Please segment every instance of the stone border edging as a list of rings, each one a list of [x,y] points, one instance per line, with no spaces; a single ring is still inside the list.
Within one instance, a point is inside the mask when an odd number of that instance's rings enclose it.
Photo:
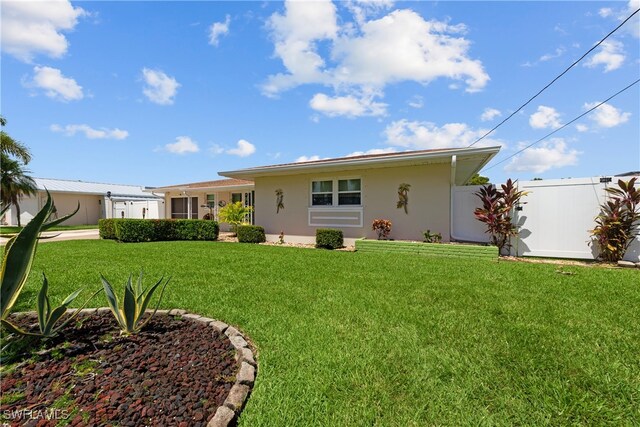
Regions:
[[[235,382],[222,406],[218,407],[212,419],[207,423],[207,427],[227,427],[236,419],[244,405],[255,381],[257,365],[253,352],[243,334],[237,329],[221,321],[190,313],[181,309],[172,309],[170,310],[157,310],[155,314],[178,316],[208,325],[220,333],[226,335],[236,350],[236,362],[240,365]],[[88,308],[80,310],[80,314],[91,314],[112,311],[107,306],[98,308]],[[24,312],[24,315],[38,314],[34,311]],[[75,312],[75,309],[68,309],[67,312]],[[149,308],[146,312],[154,312]]]

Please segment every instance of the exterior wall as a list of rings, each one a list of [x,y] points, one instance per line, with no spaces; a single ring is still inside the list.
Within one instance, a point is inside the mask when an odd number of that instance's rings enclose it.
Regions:
[[[99,219],[104,217],[103,196],[52,192],[51,195],[54,200],[58,217],[63,216],[72,212],[76,209],[78,202],[80,203],[80,211],[61,225],[93,225],[97,224]],[[24,197],[20,202],[20,221],[23,226],[31,220],[45,204],[46,200],[46,193],[40,191],[37,197]],[[17,225],[16,211],[15,207],[12,207],[7,217],[9,225]]]
[[[331,173],[286,175],[274,177],[255,178],[256,206],[256,224],[264,227],[267,234],[277,235],[282,231],[288,236],[315,236],[316,228],[339,228],[343,230],[345,238],[377,238],[371,226],[374,219],[387,219],[392,221],[392,230],[389,237],[394,239],[423,240],[422,232],[428,229],[441,233],[445,241],[449,241],[450,207],[450,165],[442,163],[428,165],[367,169]],[[361,226],[348,227],[331,225],[328,220],[327,225],[317,226],[310,225],[310,207],[313,215],[325,209],[331,212],[324,217],[337,218],[352,215],[341,213],[339,209],[311,206],[311,181],[327,179],[347,179],[350,178],[361,178],[362,220],[351,221],[351,225],[361,222]],[[398,199],[398,186],[403,183],[410,184],[408,207],[408,214],[396,207]],[[276,214],[276,189],[282,189],[284,209]],[[343,221],[336,218],[335,222]]]

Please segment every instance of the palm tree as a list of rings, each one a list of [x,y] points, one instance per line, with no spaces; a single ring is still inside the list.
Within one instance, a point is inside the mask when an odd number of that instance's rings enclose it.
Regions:
[[[28,148],[23,144],[15,140],[10,136],[2,130],[0,133],[0,153],[16,157],[20,160],[25,164],[29,163],[31,159],[31,155]],[[6,119],[0,115],[0,126],[6,126]]]
[[[12,159],[4,153],[0,153],[0,179],[1,201],[3,206],[15,205],[16,210],[18,226],[21,226],[20,219],[20,208],[18,202],[24,195],[37,195],[37,187],[35,181],[28,175],[29,171],[24,169],[22,164],[19,161]]]

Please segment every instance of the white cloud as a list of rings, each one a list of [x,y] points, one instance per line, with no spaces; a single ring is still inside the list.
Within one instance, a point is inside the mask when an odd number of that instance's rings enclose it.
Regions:
[[[614,40],[609,40],[602,42],[597,53],[590,57],[583,65],[590,68],[594,68],[600,65],[604,65],[604,72],[609,72],[621,67],[625,59],[623,45],[621,42]]]
[[[613,14],[613,10],[610,8],[602,8],[600,9],[599,9],[598,13],[601,17],[606,18],[612,15]]]
[[[471,129],[466,123],[447,123],[440,127],[430,122],[410,121],[403,119],[389,124],[384,131],[387,144],[394,146],[404,147],[410,149],[437,149],[446,148],[465,147],[470,145],[487,132],[485,129]],[[476,145],[479,146],[503,146],[504,144],[499,140],[489,138],[485,138]]]
[[[275,96],[281,92],[303,84],[321,84],[332,86],[336,92],[336,97],[348,97],[354,90],[358,92],[381,92],[387,84],[405,81],[413,81],[426,84],[440,77],[465,82],[468,93],[482,90],[489,80],[481,62],[468,56],[470,41],[459,35],[467,29],[463,24],[455,25],[435,20],[427,21],[412,10],[396,10],[379,19],[365,20],[367,13],[354,12],[356,16],[356,27],[351,21],[339,26],[335,5],[329,1],[313,2],[286,1],[284,14],[276,13],[269,18],[268,25],[275,47],[275,56],[281,60],[287,72],[268,76],[262,87],[264,95]],[[362,11],[363,2],[352,2],[347,5],[353,12],[355,7]],[[379,12],[387,6],[372,6]]]
[[[142,72],[145,85],[143,92],[148,99],[153,102],[160,105],[172,105],[177,92],[177,90],[181,85],[177,82],[175,78],[169,76],[160,70],[152,70],[147,68],[143,68]]]
[[[542,105],[538,107],[537,112],[531,115],[529,119],[529,123],[532,128],[537,129],[546,129],[544,128],[556,129],[562,126],[560,122],[560,114],[552,107],[548,107]]]
[[[39,53],[55,58],[63,56],[68,51],[68,42],[63,32],[73,30],[79,18],[87,13],[82,8],[73,6],[66,0],[50,1],[2,1],[1,34],[2,50],[25,62],[31,62],[34,56]]]
[[[198,144],[189,137],[185,136],[180,136],[176,138],[176,142],[167,144],[164,147],[166,151],[177,154],[195,153],[200,151]]]
[[[209,148],[209,152],[215,155],[218,155],[224,153],[224,148],[217,144],[214,144]]]
[[[256,149],[254,145],[247,141],[242,139],[237,142],[236,148],[226,150],[225,153],[232,155],[235,155],[241,157],[246,157],[254,153],[255,153]]]
[[[629,112],[623,112],[609,104],[605,103],[589,114],[588,118],[594,122],[600,127],[609,128],[615,127],[628,121],[631,115]],[[584,109],[588,110],[599,104],[598,102],[584,103]]]
[[[481,116],[481,121],[485,122],[486,121],[491,121],[497,117],[499,117],[503,114],[500,111],[494,108],[488,108],[490,107],[486,108],[485,108]]]
[[[305,156],[304,155],[299,157],[293,162],[299,163],[297,162],[304,162],[321,160],[321,157],[317,155]]]
[[[568,148],[566,142],[561,138],[555,138],[544,142],[540,146],[530,148],[513,158],[504,168],[506,172],[524,172],[541,173],[551,169],[574,165],[578,164],[578,158],[581,153],[579,151]],[[519,148],[522,148],[527,144],[521,143]]]
[[[575,127],[578,132],[587,132],[589,129],[589,127],[583,124],[576,124],[576,126]]]
[[[352,14],[357,23],[360,24],[364,23],[367,17],[380,13],[394,6],[394,1],[390,0],[347,0],[345,4]]]
[[[566,51],[567,50],[563,47],[559,47],[558,49],[557,47],[554,53],[542,55],[539,59],[540,62],[545,62],[559,57],[563,55]]]
[[[419,95],[415,95],[407,102],[410,107],[418,109],[423,108],[424,104],[424,99],[423,97]]]
[[[220,37],[228,34],[231,17],[227,14],[224,22],[216,22],[211,25],[209,29],[209,44],[214,46],[218,46]]]
[[[122,140],[127,138],[129,134],[128,131],[116,128],[112,129],[106,128],[95,129],[86,124],[71,124],[63,127],[56,124],[50,125],[50,131],[62,133],[68,136],[73,136],[79,133],[84,133],[85,137],[89,139],[109,139]]]
[[[387,147],[389,148],[376,149],[372,149],[365,151],[356,151],[348,154],[344,157],[351,157],[367,155],[384,154],[397,152],[397,149],[393,147]]]
[[[43,66],[45,67],[35,66],[33,79],[24,84],[28,87],[38,88],[43,90],[45,95],[53,99],[65,102],[79,100],[84,97],[82,88],[73,78],[65,77],[59,69]]]
[[[314,95],[309,104],[312,109],[330,117],[343,116],[351,118],[366,116],[381,116],[386,114],[386,110],[387,104],[373,101],[375,95],[364,95],[359,98],[353,95],[331,97],[321,93],[318,93]]]

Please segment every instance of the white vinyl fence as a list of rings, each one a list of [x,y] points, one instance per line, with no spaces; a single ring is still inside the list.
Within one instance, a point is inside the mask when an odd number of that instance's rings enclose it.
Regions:
[[[605,187],[616,185],[618,178],[612,177],[610,182],[601,182],[601,177],[595,177],[517,182],[519,189],[529,192],[519,210],[515,212],[514,219],[520,228],[519,237],[512,241],[512,254],[519,256],[591,259],[597,258],[597,247],[590,245],[590,230],[596,226],[594,220],[600,210],[600,206],[606,199]],[[474,194],[480,186],[454,187],[452,194],[453,206],[452,232],[454,240],[484,242],[488,240],[487,235],[482,233],[485,229],[483,224],[476,220],[472,211],[480,205],[479,200]],[[640,262],[640,238],[636,238],[625,255],[625,260],[636,262]],[[631,177],[623,177],[626,182]]]

